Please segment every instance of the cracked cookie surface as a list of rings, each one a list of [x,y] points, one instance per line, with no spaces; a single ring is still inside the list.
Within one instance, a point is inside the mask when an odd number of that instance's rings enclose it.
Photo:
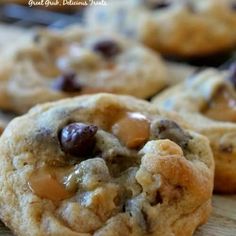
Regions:
[[[83,236],[113,236],[115,231],[116,236],[167,235],[192,235],[195,229],[206,221],[210,213],[213,182],[214,162],[208,141],[205,137],[193,132],[182,128],[168,117],[167,113],[162,113],[149,103],[127,96],[122,96],[107,94],[99,94],[83,96],[37,106],[24,115],[13,120],[6,129],[0,139],[0,162],[1,166],[0,177],[1,190],[0,195],[0,216],[3,221],[16,235],[23,236],[33,235],[38,236],[52,235]]]

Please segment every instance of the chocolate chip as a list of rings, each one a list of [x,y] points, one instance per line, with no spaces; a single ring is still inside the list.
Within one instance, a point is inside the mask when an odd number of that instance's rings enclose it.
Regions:
[[[98,41],[93,47],[93,50],[96,52],[100,53],[103,57],[107,58],[111,58],[115,56],[120,53],[121,49],[117,43],[115,41],[107,39],[107,40]]]
[[[229,72],[230,70],[229,80],[233,85],[236,89],[236,62],[234,63],[230,66]]]
[[[230,6],[230,8],[234,11],[236,11],[236,2],[232,2]]]
[[[178,124],[170,120],[157,120],[157,121],[152,123],[151,128],[153,138],[160,139],[169,139],[177,144],[182,148],[186,148],[190,139],[191,139],[191,136],[186,133],[182,130]]]
[[[53,82],[52,87],[53,89],[66,92],[77,92],[81,91],[82,87],[76,80],[76,74],[73,72],[67,72],[59,77]]]
[[[170,3],[168,2],[162,2],[154,4],[153,4],[152,8],[153,10],[166,8],[170,6]]]
[[[233,147],[230,143],[228,146],[222,145],[220,147],[220,151],[227,153],[232,153],[233,151]]]
[[[68,153],[72,155],[82,157],[91,155],[95,146],[96,142],[95,135],[98,129],[97,126],[91,125],[87,125],[83,123],[72,123],[63,128],[59,134],[59,138],[62,150],[66,153]]]
[[[163,0],[161,1],[156,1],[155,3],[155,1],[148,3],[150,9],[151,8],[153,10],[166,8],[170,6],[172,4],[168,1]]]

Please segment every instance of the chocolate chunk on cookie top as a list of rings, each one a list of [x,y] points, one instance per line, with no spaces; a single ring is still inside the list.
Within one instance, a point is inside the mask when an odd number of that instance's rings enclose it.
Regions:
[[[62,129],[59,135],[59,139],[61,144],[62,150],[73,155],[80,156],[87,155],[91,154],[95,145],[95,137],[94,137],[96,133],[98,128],[96,126],[83,124],[84,123],[71,123]]]
[[[1,218],[18,236],[45,235],[56,236],[60,235],[73,236],[113,236],[115,231],[117,236],[136,236],[191,235],[198,225],[206,221],[210,213],[214,165],[210,148],[206,138],[196,133],[186,130],[172,120],[171,115],[162,113],[149,103],[132,97],[104,94],[97,94],[78,97],[40,105],[30,110],[27,114],[12,121],[3,134],[0,140],[1,169],[0,176],[0,204]],[[188,227],[183,227],[186,223],[186,216],[188,216]]]

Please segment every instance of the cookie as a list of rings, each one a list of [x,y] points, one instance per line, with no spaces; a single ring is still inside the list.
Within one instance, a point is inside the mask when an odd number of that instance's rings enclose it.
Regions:
[[[183,83],[165,91],[152,100],[157,107],[167,110],[176,110],[182,118],[191,125],[194,130],[208,137],[210,141],[216,164],[215,183],[214,191],[225,193],[236,193],[236,174],[234,170],[236,165],[235,159],[236,153],[236,144],[235,140],[236,134],[236,94],[235,90],[236,74],[236,67],[230,72],[223,72],[213,69],[208,69],[191,76]]]
[[[15,58],[9,59],[7,65],[0,72],[0,87],[2,91],[0,97],[0,108],[11,110],[19,113],[23,113],[36,104],[59,99],[88,93],[105,92],[132,95],[141,98],[147,98],[153,95],[168,84],[168,77],[166,71],[166,67],[161,58],[150,50],[142,46],[117,35],[98,31],[90,31],[83,29],[78,26],[75,26],[62,31],[57,32],[48,30],[42,30],[34,37],[34,41],[23,46],[16,54]]]
[[[178,1],[170,0],[164,0],[160,1],[156,0],[134,0],[128,1],[122,0],[120,1],[110,1],[107,7],[102,7],[94,6],[88,9],[86,16],[87,23],[92,27],[104,27],[110,29],[114,29],[127,35],[132,36],[152,48],[166,55],[184,58],[190,58],[209,55],[227,51],[236,47],[236,34],[235,30],[236,20],[236,2],[233,0],[201,0],[197,1],[189,0],[182,0]]]
[[[96,95],[86,95],[37,106],[24,115],[13,120],[2,135],[0,141],[1,168],[0,177],[1,190],[0,195],[0,215],[2,220],[16,235],[23,236],[33,235],[70,236],[90,235],[103,236],[115,235],[119,236],[140,235],[191,235],[198,226],[206,221],[210,213],[213,182],[214,162],[208,141],[205,137],[181,127],[175,122],[168,118],[167,113],[163,116],[156,108],[149,103],[132,97],[108,94],[98,94]]]

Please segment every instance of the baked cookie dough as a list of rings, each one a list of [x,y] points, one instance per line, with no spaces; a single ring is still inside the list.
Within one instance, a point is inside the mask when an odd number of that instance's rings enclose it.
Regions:
[[[176,110],[182,118],[191,125],[194,130],[208,137],[212,148],[216,164],[215,183],[214,191],[225,193],[236,193],[236,174],[235,170],[236,164],[236,123],[236,93],[235,89],[236,75],[236,67],[232,66],[232,72],[221,72],[214,69],[208,69],[194,75],[193,75],[183,83],[165,91],[153,99],[153,103],[157,105],[157,107],[167,110]]]
[[[0,69],[0,108],[11,110],[19,113],[23,113],[36,104],[87,93],[105,92],[132,95],[141,98],[147,98],[153,95],[168,84],[168,78],[165,65],[160,57],[150,50],[138,44],[113,34],[97,31],[90,31],[83,29],[78,26],[74,26],[63,31],[56,32],[49,30],[41,30],[34,38],[34,42],[28,43],[17,52],[15,58],[9,61],[8,65]]]
[[[205,137],[181,127],[176,123],[165,116],[149,103],[132,97],[107,94],[99,94],[82,96],[36,106],[25,115],[15,119],[8,125],[0,140],[0,163],[1,167],[0,178],[1,191],[0,196],[0,216],[4,223],[18,236],[44,235],[57,236],[114,236],[141,236],[148,235],[163,236],[168,235],[185,236],[192,235],[197,226],[207,221],[210,212],[213,183],[214,162],[208,141]]]
[[[121,32],[129,36],[136,38],[152,48],[166,55],[187,58],[206,56],[230,50],[236,47],[236,33],[235,29],[236,21],[236,0],[182,0],[178,1],[174,0],[164,0],[160,1],[156,0],[128,0],[111,1],[107,7],[103,7],[94,6],[88,9],[86,16],[86,22],[92,27],[103,27]]]

